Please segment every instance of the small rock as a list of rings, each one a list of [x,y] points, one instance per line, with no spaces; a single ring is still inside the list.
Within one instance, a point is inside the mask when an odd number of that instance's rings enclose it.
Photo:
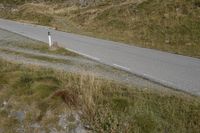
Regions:
[[[68,115],[63,114],[65,115],[61,115],[60,114],[59,119],[58,125],[64,129],[66,129],[68,125],[67,122],[68,124],[67,118],[66,120],[67,116]]]
[[[170,43],[170,40],[165,40],[165,43],[168,44]]]
[[[86,131],[83,126],[79,124],[75,129],[75,133],[86,133]]]
[[[10,12],[17,12],[19,10],[15,8],[14,8],[10,10],[12,11]]]
[[[148,90],[148,88],[144,88],[144,90]]]
[[[8,104],[5,100],[3,103],[3,106],[9,105]]]
[[[0,9],[4,9],[4,5],[2,4],[0,4]]]
[[[32,124],[30,127],[33,128],[40,128],[41,126],[37,123]]]
[[[25,118],[25,112],[21,111],[17,111],[19,112],[12,112],[11,115],[12,117],[16,117],[16,118],[19,122],[23,122]]]
[[[78,113],[73,113],[73,118],[74,116],[75,120],[79,122],[80,121],[80,117]]]
[[[59,119],[58,124],[61,128],[62,126],[62,129],[70,133],[85,133],[87,132],[85,128],[84,127],[81,122],[79,113],[83,113],[81,112],[75,112],[71,113],[67,113],[60,115],[59,114]]]
[[[59,133],[57,129],[56,128],[52,128],[51,130],[50,128],[50,133]]]
[[[187,43],[184,45],[189,46],[193,45],[191,44],[193,43]]]
[[[52,116],[53,115],[51,110],[48,110],[46,113],[47,118],[51,118]]]
[[[177,13],[180,9],[178,8],[176,8]]]
[[[40,130],[42,131],[38,131],[38,133],[46,133],[46,131],[44,130]]]
[[[20,133],[25,133],[25,130],[23,126],[21,126],[21,127],[16,129],[17,132]]]
[[[4,133],[4,130],[2,129],[0,129],[0,133]]]
[[[169,19],[170,15],[167,13],[164,14],[164,18],[165,18]]]

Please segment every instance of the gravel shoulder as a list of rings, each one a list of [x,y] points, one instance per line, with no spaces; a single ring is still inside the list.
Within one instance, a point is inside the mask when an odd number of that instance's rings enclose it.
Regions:
[[[110,80],[114,80],[122,83],[136,86],[136,87],[145,89],[146,88],[151,88],[159,90],[165,90],[169,89],[161,85],[151,82],[148,80],[139,77],[129,73],[97,62],[86,58],[81,56],[70,56],[59,54],[48,53],[48,51],[41,49],[35,50],[35,46],[40,45],[44,45],[45,48],[48,45],[25,37],[24,37],[17,34],[0,29],[0,58],[13,62],[29,65],[35,65],[64,71],[68,72],[77,73],[85,73],[93,75]],[[48,58],[50,60],[43,60],[44,58]],[[33,56],[38,58],[29,58]],[[56,58],[57,62],[55,60]],[[10,51],[8,52],[5,51]]]

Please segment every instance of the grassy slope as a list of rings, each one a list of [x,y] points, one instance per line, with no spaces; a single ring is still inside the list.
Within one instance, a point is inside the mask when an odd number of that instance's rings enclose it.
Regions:
[[[142,132],[146,133],[165,132],[181,133],[196,132],[200,132],[200,119],[199,121],[200,113],[200,102],[199,97],[190,96],[179,92],[169,91],[156,92],[150,89],[142,89],[132,88],[109,81],[85,75],[76,75],[71,73],[67,73],[31,66],[26,66],[15,64],[0,60],[0,104],[5,100],[9,101],[9,105],[12,110],[15,108],[22,110],[28,107],[32,110],[27,115],[25,122],[26,127],[30,123],[34,122],[43,123],[43,125],[56,121],[57,118],[51,118],[54,120],[48,120],[45,115],[48,110],[60,111],[65,106],[74,110],[80,110],[83,112],[82,119],[85,123],[89,124],[91,129],[96,132]],[[19,123],[11,117],[8,117],[8,112],[1,110],[0,113],[0,129],[4,128],[6,132],[14,132],[15,128]],[[38,116],[36,112],[40,112]]]
[[[200,10],[200,1],[198,0],[147,0],[139,4],[136,0],[110,1],[105,1],[99,4],[83,8],[74,5],[50,4],[27,4],[20,6],[18,11],[14,12],[1,12],[1,16],[12,19],[25,20],[30,22],[53,26],[61,30],[69,31],[112,40],[124,42],[137,45],[138,46],[156,49],[189,56],[200,58]]]
[[[7,41],[3,44],[6,45],[9,47],[16,47],[16,43],[17,45],[17,47],[24,49],[33,50],[40,51],[38,52],[52,54],[57,54],[61,55],[66,56],[78,57],[79,55],[75,53],[69,51],[64,48],[63,48],[58,45],[57,47],[57,45],[55,46],[54,44],[53,48],[49,49],[49,46],[46,44],[42,42],[39,42],[39,40],[36,44],[35,41],[27,43],[26,41],[24,42],[19,41],[13,42]]]
[[[140,4],[133,4],[129,3],[123,4],[117,4],[109,7],[101,12],[97,12],[95,17],[91,19],[92,13],[92,9],[89,8],[85,11],[80,10],[78,14],[71,18],[72,21],[79,24],[85,30],[96,34],[96,36],[101,36],[104,38],[130,43],[134,43],[139,46],[163,50],[169,52],[192,56],[200,58],[200,15],[200,9],[199,5],[200,1],[195,0],[177,0],[173,1],[167,0],[148,0]]]
[[[52,120],[45,119],[46,110],[53,110],[60,111],[64,106],[68,106],[73,109],[82,110],[83,113],[82,120],[89,124],[92,130],[99,132],[144,132],[148,133],[161,132],[172,132],[176,133],[200,132],[199,118],[200,116],[200,101],[199,97],[194,97],[184,94],[172,91],[159,93],[149,89],[144,89],[130,88],[126,86],[88,76],[64,73],[32,66],[25,66],[14,64],[0,60],[0,103],[2,103],[5,99],[9,101],[13,108],[23,109],[24,105],[30,105],[27,107],[32,109],[25,121],[27,123],[34,121],[46,124]],[[129,3],[118,7],[115,5],[107,7],[107,5],[90,8],[80,9],[76,7],[70,10],[71,14],[69,18],[64,6],[63,11],[57,10],[56,14],[51,12],[50,6],[39,5],[31,6],[28,4],[20,8],[21,11],[16,13],[18,18],[13,18],[12,14],[8,13],[9,17],[13,19],[21,19],[31,21],[26,16],[28,13],[35,14],[34,9],[38,8],[37,13],[50,17],[53,15],[53,20],[47,21],[40,20],[40,17],[34,16],[32,21],[36,23],[52,25],[55,26],[55,20],[62,20],[62,18],[68,18],[73,26],[79,25],[83,34],[95,33],[96,36],[105,37],[102,33],[104,33],[110,39],[131,42],[138,42],[146,47],[152,46],[147,43],[149,39],[140,39],[140,37],[130,36],[134,33],[134,24],[126,25],[125,23],[129,22],[130,16],[125,17],[127,13],[122,13],[127,9],[137,9],[136,12],[143,13],[151,9],[142,10],[148,7],[156,6],[156,2],[152,0],[155,5],[151,5],[150,3],[144,3],[134,8],[127,8],[130,6],[135,6]],[[155,39],[154,45],[159,45],[159,50],[166,45],[174,46],[170,42],[166,44],[156,43],[160,38],[162,41],[162,37],[155,37],[161,33],[159,32],[151,31],[146,24],[151,24],[150,19],[145,19],[144,23],[142,23],[143,18],[141,17],[135,27],[138,32],[138,25],[142,25],[144,28],[139,35],[147,38],[152,35]],[[1,110],[0,113],[0,128],[5,128],[7,132],[14,132],[15,126],[19,124],[18,122],[11,117],[8,118],[8,113]],[[187,47],[194,47],[195,50],[187,50],[184,54],[188,55],[189,51],[191,56],[197,56],[198,52],[198,42],[197,45],[191,45],[187,44]],[[192,43],[195,42],[199,34],[195,34],[193,39],[191,39]],[[183,51],[182,46],[177,46],[168,51],[174,50],[176,53],[177,47],[181,47],[180,51]],[[63,23],[58,22],[58,28],[64,27]],[[61,92],[63,96],[57,96],[55,95],[57,91]],[[39,110],[40,115],[35,115],[35,110]],[[70,29],[65,29],[76,32],[77,29],[74,28]],[[164,27],[160,22],[158,29]],[[45,6],[47,9],[48,13],[43,12]],[[194,20],[194,28],[197,24]],[[117,15],[122,14],[121,18]],[[156,18],[153,22],[160,19]],[[168,18],[166,14],[163,17]],[[196,28],[197,33],[200,31]],[[87,22],[85,19],[91,20]],[[112,31],[110,35],[108,31]],[[193,53],[196,49],[197,53]],[[94,14],[91,13],[93,9]],[[102,29],[98,28],[100,25]],[[191,30],[194,32],[195,28]],[[185,33],[189,35],[191,35],[187,32]],[[129,30],[132,26],[133,29]],[[97,15],[95,12],[97,9]],[[121,19],[122,17],[127,19]],[[149,34],[155,32],[155,34]]]

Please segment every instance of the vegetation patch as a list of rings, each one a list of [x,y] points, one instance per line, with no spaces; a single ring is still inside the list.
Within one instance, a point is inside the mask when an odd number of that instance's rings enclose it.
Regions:
[[[37,51],[41,53],[56,54],[60,55],[69,56],[78,57],[79,55],[66,49],[58,45],[57,42],[53,42],[54,44],[55,45],[51,48],[48,47],[50,46],[45,43],[38,41],[36,43],[36,41],[29,38],[24,37],[24,39],[23,40],[19,39],[21,37],[17,34],[5,31],[6,34],[7,33],[12,37],[10,38],[7,37],[9,36],[7,35],[4,36],[2,33],[1,45],[6,47],[9,48],[7,47],[21,48],[27,50],[33,50]],[[15,41],[10,41],[9,39],[11,39]],[[5,38],[8,38],[7,41]],[[4,32],[4,30],[0,30]],[[1,49],[3,49],[2,47]]]
[[[35,122],[39,125],[43,127],[42,129],[49,131],[53,124],[58,131],[63,127],[59,126],[60,114],[62,110],[75,110],[81,112],[80,114],[82,123],[92,132],[139,132],[150,133],[159,132],[171,132],[175,133],[200,132],[199,118],[200,116],[200,100],[198,96],[192,96],[181,92],[156,90],[131,87],[114,82],[98,78],[85,74],[81,74],[65,73],[61,71],[56,71],[34,66],[26,66],[18,64],[14,64],[0,59],[0,104],[2,105],[0,108],[0,129],[2,129],[6,132],[14,132],[23,124],[26,132],[30,131],[30,125]],[[21,122],[15,117],[8,117],[13,110],[27,112]],[[74,121],[75,117],[69,115],[69,121]],[[76,126],[72,123],[72,127]]]
[[[10,54],[18,55],[28,58],[35,59],[43,61],[48,61],[58,63],[59,63],[73,64],[73,62],[69,60],[62,59],[58,59],[45,56],[41,56],[29,54],[28,53],[18,52],[6,49],[1,49],[0,47],[0,51]]]

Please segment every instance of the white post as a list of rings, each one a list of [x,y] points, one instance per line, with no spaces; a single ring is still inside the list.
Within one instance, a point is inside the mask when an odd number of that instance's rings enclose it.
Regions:
[[[52,41],[50,32],[48,32],[49,45],[50,48],[52,45]]]

